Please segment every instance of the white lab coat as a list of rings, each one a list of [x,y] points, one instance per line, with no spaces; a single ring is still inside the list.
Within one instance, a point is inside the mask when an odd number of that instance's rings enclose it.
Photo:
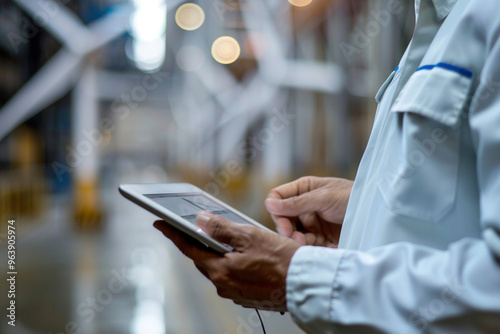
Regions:
[[[379,105],[371,136],[358,171],[337,250],[309,246],[301,247],[293,257],[287,276],[287,306],[294,320],[307,332],[318,333],[500,333],[500,0],[422,0],[416,1],[417,21],[413,38],[396,71],[392,73],[377,95]]]

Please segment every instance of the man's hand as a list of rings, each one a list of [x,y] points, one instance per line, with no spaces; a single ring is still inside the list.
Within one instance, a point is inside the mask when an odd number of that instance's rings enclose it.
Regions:
[[[196,223],[203,230],[215,239],[233,247],[233,251],[222,255],[214,253],[183,234],[163,221],[156,221],[153,225],[167,237],[173,241],[183,254],[192,259],[198,269],[216,286],[219,296],[233,300],[237,304],[251,308],[256,308],[274,311],[286,311],[286,277],[289,264],[293,255],[300,245],[293,241],[272,232],[266,231],[253,226],[234,223],[222,217],[207,212],[203,212],[198,215]]]
[[[270,212],[279,233],[284,236],[292,239],[301,245],[311,245],[337,248],[340,233],[353,183],[351,180],[335,178],[303,177],[293,182],[283,185],[271,190],[265,202],[266,208]]]

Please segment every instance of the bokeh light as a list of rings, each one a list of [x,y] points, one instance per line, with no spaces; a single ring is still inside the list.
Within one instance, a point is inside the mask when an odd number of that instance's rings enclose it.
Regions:
[[[233,37],[227,36],[218,37],[214,42],[212,46],[211,52],[214,59],[218,62],[222,64],[230,64],[237,60],[240,55],[241,51],[240,47],[237,41]]]
[[[167,6],[165,0],[154,0],[146,1],[134,0],[135,10],[131,17],[131,35],[133,36],[132,47],[132,59],[137,67],[141,70],[146,72],[159,70],[165,59],[166,47],[166,32]]]
[[[179,50],[176,56],[176,63],[182,70],[190,72],[191,71],[195,71],[199,69],[203,66],[205,58],[203,51],[197,46],[191,45],[186,45]]]
[[[312,3],[312,0],[288,0],[291,5],[298,7],[303,7],[307,6]]]
[[[177,10],[175,16],[175,20],[178,26],[182,29],[190,31],[198,29],[203,23],[205,19],[205,14],[202,8],[196,4],[192,3],[187,3],[180,6]]]

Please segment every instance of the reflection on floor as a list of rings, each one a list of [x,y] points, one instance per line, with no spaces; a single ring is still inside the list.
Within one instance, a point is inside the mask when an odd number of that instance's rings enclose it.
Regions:
[[[263,333],[254,310],[244,309],[218,297],[211,283],[198,272],[191,262],[182,256],[173,245],[151,226],[155,217],[121,197],[114,188],[106,192],[109,210],[105,230],[98,234],[82,234],[75,231],[72,223],[67,221],[70,216],[65,208],[65,201],[52,201],[52,210],[38,227],[18,236],[17,311],[17,325],[14,329],[2,322],[0,333],[19,333],[86,334],[103,333],[108,334],[129,333],[133,334],[190,333],[221,334],[228,333]],[[263,317],[268,333],[302,333],[288,316],[264,312]],[[5,303],[3,296],[0,305],[4,310]],[[5,292],[5,283],[1,282],[0,287]],[[3,254],[5,238],[0,246]]]

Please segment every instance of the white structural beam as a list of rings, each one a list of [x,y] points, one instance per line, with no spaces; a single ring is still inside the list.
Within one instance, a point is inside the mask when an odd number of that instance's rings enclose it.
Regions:
[[[98,122],[98,116],[99,112],[97,95],[98,88],[96,72],[92,65],[87,65],[84,70],[81,77],[72,93],[72,111],[73,115],[72,126],[72,148],[80,154],[81,158],[77,164],[76,173],[76,177],[85,180],[91,179],[93,180],[97,178],[99,145],[101,144],[103,135],[99,129]]]
[[[0,140],[17,126],[41,110],[47,107],[68,92],[78,78],[82,59],[67,50],[61,50],[52,58],[0,109]]]
[[[79,19],[66,8],[60,4],[51,0],[39,1],[15,0],[24,10],[36,20],[40,20],[42,13],[48,18],[43,21],[43,27],[53,34],[63,42],[63,48],[44,65],[6,104],[0,110],[0,140],[21,123],[31,117],[59,99],[73,87],[80,74],[83,58],[88,54],[124,33],[129,27],[129,17],[132,10],[132,6],[121,6],[108,15],[86,27],[81,23]]]

